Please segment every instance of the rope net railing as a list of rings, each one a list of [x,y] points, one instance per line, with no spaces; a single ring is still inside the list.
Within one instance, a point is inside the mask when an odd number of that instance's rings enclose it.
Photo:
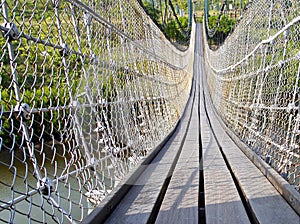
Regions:
[[[212,100],[217,111],[227,126],[231,128],[240,139],[245,143],[258,155],[262,158],[293,186],[300,192],[300,117],[299,90],[300,84],[299,80],[300,70],[300,44],[299,40],[300,34],[300,2],[296,0],[256,0],[251,3],[233,32],[218,50],[213,51],[207,46],[205,50],[207,81]]]
[[[193,37],[189,49],[181,52],[165,39],[163,35],[135,0],[94,0],[90,1],[68,0],[27,0],[11,1],[1,0],[0,15],[1,20],[0,55],[0,92],[0,223],[74,223],[81,222],[118,184],[135,167],[169,134],[180,118],[188,98],[192,79],[193,47]]]

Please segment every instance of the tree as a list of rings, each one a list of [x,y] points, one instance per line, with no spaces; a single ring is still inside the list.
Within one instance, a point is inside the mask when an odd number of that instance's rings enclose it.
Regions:
[[[215,35],[211,38],[210,39],[210,44],[213,45],[219,45],[224,42],[224,41],[235,25],[236,21],[228,16],[226,15],[222,15],[220,19],[219,25],[216,27],[216,31]],[[212,28],[214,27],[218,20],[218,15],[214,15],[209,17],[209,27]]]

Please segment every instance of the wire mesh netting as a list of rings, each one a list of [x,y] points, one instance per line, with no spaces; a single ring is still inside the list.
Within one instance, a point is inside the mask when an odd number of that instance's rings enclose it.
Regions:
[[[299,0],[256,0],[251,3],[233,32],[226,40],[224,44],[214,51],[207,47],[205,51],[207,79],[210,93],[216,109],[223,120],[252,150],[262,158],[284,177],[291,184],[300,192],[300,106],[299,102],[300,48],[300,18],[299,14],[300,4]]]
[[[89,1],[67,0],[30,0],[8,1],[2,0],[1,4],[0,71],[0,106],[0,223],[66,223],[82,221],[106,196],[155,146],[159,144],[174,127],[182,113],[189,94],[192,76],[193,47],[181,52],[165,39],[163,35],[135,0],[97,0]]]

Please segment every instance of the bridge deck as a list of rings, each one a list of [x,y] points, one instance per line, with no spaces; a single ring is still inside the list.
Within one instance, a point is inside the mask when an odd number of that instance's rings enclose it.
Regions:
[[[130,188],[127,193],[116,206],[111,206],[110,211],[105,213],[94,211],[86,222],[97,223],[205,223],[300,223],[300,218],[257,167],[248,159],[229,137],[215,115],[205,88],[202,84],[203,80],[204,67],[202,47],[201,29],[198,25],[196,39],[194,73],[195,73],[191,96],[183,116],[174,133],[151,162],[144,165],[144,171],[134,183],[128,183]]]

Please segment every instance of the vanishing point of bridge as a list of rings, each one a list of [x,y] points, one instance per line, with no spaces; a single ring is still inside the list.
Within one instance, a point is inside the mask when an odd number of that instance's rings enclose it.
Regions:
[[[2,0],[1,5],[1,23],[0,104],[0,223],[300,223],[300,149],[299,145],[300,131],[299,99],[300,53],[299,31],[300,21],[298,0],[257,0],[248,5],[233,32],[217,50],[210,50],[207,36],[215,32],[206,26],[193,23],[189,46],[176,46],[167,40],[136,0],[79,1],[75,0],[8,1]]]

